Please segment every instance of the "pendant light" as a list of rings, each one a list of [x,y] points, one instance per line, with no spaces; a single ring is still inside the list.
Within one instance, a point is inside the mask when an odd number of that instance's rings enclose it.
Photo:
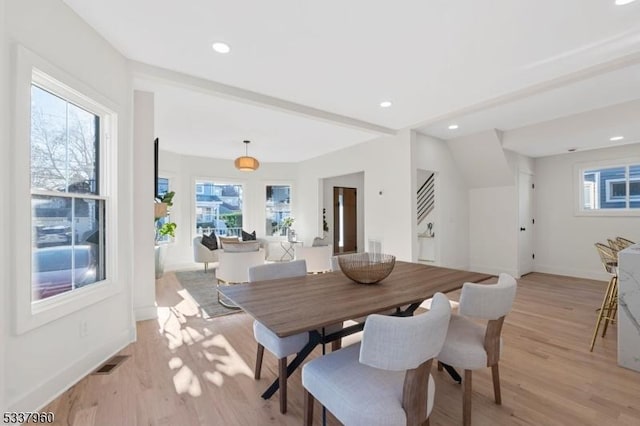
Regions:
[[[235,167],[241,171],[254,171],[258,169],[260,165],[259,161],[255,158],[248,155],[248,144],[250,143],[249,139],[244,141],[245,147],[245,156],[242,156],[235,159]]]

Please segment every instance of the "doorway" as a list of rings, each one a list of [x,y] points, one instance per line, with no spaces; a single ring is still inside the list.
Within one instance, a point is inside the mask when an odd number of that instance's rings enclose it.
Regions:
[[[334,227],[333,240],[334,254],[357,252],[357,189],[346,187],[333,187],[333,208]]]
[[[519,217],[518,248],[518,275],[522,276],[533,271],[534,267],[534,255],[533,232],[534,219],[533,216],[533,175],[525,173],[520,173],[518,181]]]

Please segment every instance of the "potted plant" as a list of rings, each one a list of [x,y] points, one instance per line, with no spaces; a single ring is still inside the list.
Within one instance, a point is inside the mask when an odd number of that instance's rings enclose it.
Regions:
[[[163,276],[167,247],[166,243],[170,238],[174,238],[177,224],[167,219],[170,208],[173,204],[174,191],[166,192],[161,198],[156,198],[155,209],[155,271],[156,279]]]
[[[289,235],[290,230],[295,220],[293,217],[285,217],[281,222],[282,235],[290,236]]]

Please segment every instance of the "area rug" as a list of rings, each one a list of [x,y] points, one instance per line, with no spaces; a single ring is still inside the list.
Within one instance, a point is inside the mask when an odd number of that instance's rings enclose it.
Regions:
[[[204,319],[241,312],[243,310],[234,310],[226,308],[218,303],[217,298],[216,282],[215,273],[212,271],[206,273],[202,269],[194,271],[179,271],[175,272],[176,277],[182,286],[189,294],[199,306]]]

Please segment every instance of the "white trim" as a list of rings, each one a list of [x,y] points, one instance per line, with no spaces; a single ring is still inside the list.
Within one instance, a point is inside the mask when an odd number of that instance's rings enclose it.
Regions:
[[[21,334],[121,292],[124,286],[118,275],[117,240],[118,225],[117,220],[117,117],[115,104],[78,80],[21,46],[16,45],[15,53],[14,97],[15,113],[13,117],[14,133],[13,143],[14,159],[13,177],[14,181],[14,193],[12,245],[12,289],[11,298],[14,309],[14,329],[17,334]],[[100,116],[101,121],[100,150],[101,166],[99,170],[100,194],[95,199],[105,199],[106,211],[105,232],[107,236],[106,259],[106,280],[53,297],[49,300],[35,303],[31,302],[31,236],[32,230],[31,215],[23,212],[31,212],[30,147],[31,113],[31,88],[32,82],[59,95],[69,95],[68,100]]]
[[[83,378],[92,372],[106,360],[119,352],[131,343],[135,341],[135,328],[124,330],[115,338],[102,344],[95,350],[80,359],[76,359],[69,367],[62,371],[54,371],[51,377],[44,379],[38,387],[20,395],[7,402],[7,411],[29,411],[40,410],[70,388]]]
[[[158,316],[157,311],[158,307],[155,305],[150,305],[148,306],[144,306],[135,308],[134,314],[136,322],[141,321],[156,319]]]

